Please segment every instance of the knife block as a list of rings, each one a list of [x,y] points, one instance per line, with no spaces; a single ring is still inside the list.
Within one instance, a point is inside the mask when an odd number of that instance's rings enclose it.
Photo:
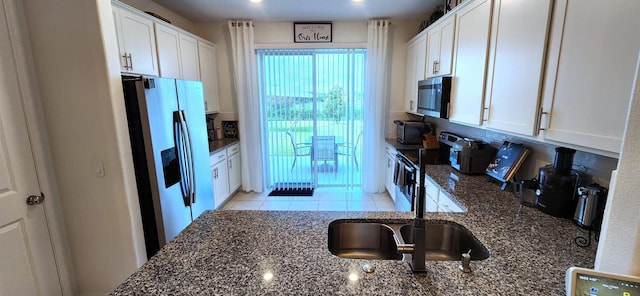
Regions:
[[[427,149],[439,149],[440,147],[439,142],[434,134],[424,134],[424,136],[425,140],[421,141],[423,142],[423,147]]]

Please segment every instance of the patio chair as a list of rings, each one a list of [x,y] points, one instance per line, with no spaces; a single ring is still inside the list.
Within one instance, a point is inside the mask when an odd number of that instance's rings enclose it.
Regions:
[[[313,138],[312,161],[312,164],[319,170],[318,162],[322,160],[325,166],[327,161],[333,161],[334,165],[334,171],[337,176],[338,164],[338,157],[335,136],[317,136]]]
[[[362,137],[363,133],[364,132],[360,132],[357,136],[355,142],[353,143],[346,143],[338,145],[338,154],[341,155],[348,157],[350,156],[352,157],[355,164],[356,169],[359,170],[359,165],[357,159],[357,152],[356,154],[357,149]]]
[[[294,149],[294,158],[291,170],[294,168],[296,163],[297,157],[302,156],[309,156],[311,155],[312,145],[309,143],[296,143],[295,138],[292,132],[288,131],[286,132],[290,139],[290,141]]]

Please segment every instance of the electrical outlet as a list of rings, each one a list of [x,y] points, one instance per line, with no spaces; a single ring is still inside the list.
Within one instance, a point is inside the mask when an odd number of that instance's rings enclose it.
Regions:
[[[95,175],[99,177],[104,177],[105,175],[104,169],[104,165],[102,160],[97,160],[93,161],[93,170]]]

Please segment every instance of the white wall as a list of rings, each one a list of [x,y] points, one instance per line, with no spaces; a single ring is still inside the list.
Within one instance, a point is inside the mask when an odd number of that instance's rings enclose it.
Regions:
[[[608,197],[602,231],[600,238],[595,265],[595,269],[608,272],[640,276],[640,188],[638,184],[638,169],[640,165],[640,121],[640,67],[640,60],[636,72],[636,80],[626,126],[620,160],[618,164],[616,177],[612,179],[611,187]]]
[[[255,26],[255,38],[256,48],[282,48],[335,47],[366,47],[367,37],[367,22],[333,22],[333,32],[332,36],[333,42],[329,44],[302,44],[293,42],[293,22],[257,22]],[[219,85],[220,107],[221,112],[216,118],[216,125],[220,125],[220,120],[237,119],[237,109],[231,76],[230,54],[228,50],[228,32],[227,23],[197,23],[193,32],[198,35],[215,43],[217,59]],[[392,21],[392,47],[390,101],[390,128],[394,128],[392,120],[398,117],[406,117],[403,108],[406,42],[416,35],[419,22],[408,22]]]
[[[78,287],[79,294],[105,294],[111,291],[146,260],[135,181],[132,165],[120,79],[116,40],[110,1],[106,0],[76,0],[54,1],[24,0],[39,88],[50,142],[53,161]],[[105,177],[98,177],[93,174],[93,161],[103,160]]]

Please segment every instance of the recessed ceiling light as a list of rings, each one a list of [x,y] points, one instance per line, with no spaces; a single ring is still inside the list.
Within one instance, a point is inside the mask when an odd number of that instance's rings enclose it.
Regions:
[[[351,0],[354,2],[362,2],[365,0]]]
[[[250,2],[255,3],[260,3],[263,1],[261,0],[250,0]]]

